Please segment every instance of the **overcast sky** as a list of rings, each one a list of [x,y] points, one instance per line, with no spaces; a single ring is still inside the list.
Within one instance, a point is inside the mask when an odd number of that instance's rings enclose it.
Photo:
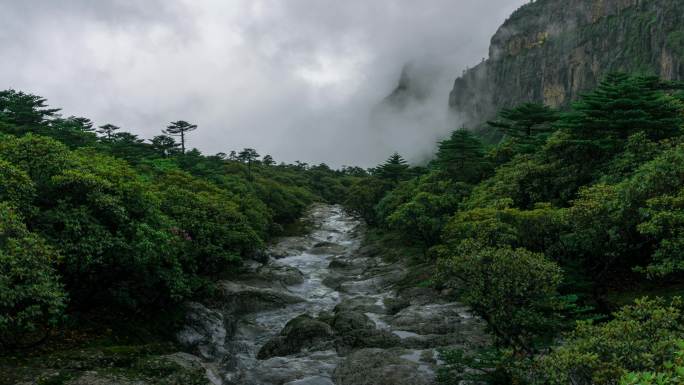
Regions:
[[[0,0],[0,87],[17,89],[47,97],[51,106],[63,108],[63,114],[89,117],[97,124],[113,123],[147,139],[155,135],[172,120],[184,119],[199,125],[188,144],[210,154],[251,147],[280,161],[326,162],[332,165],[372,166],[396,150],[415,162],[430,152],[435,141],[453,129],[446,119],[448,90],[465,67],[475,65],[486,56],[490,37],[509,14],[526,0],[96,0]],[[403,65],[409,61],[429,70],[435,87],[430,97],[391,118],[371,123],[370,112],[396,87]]]

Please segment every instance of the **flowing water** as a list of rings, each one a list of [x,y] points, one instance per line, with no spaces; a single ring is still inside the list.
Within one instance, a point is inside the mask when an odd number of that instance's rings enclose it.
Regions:
[[[283,238],[271,247],[271,256],[266,264],[253,263],[240,282],[222,282],[223,294],[218,300],[189,304],[187,327],[179,333],[179,340],[203,359],[210,377],[215,384],[276,385],[313,385],[430,384],[434,382],[436,366],[440,363],[437,348],[481,343],[484,339],[479,321],[470,316],[460,304],[438,299],[439,295],[429,289],[413,289],[397,294],[397,285],[407,273],[407,268],[400,263],[388,263],[361,247],[365,226],[338,206],[318,205],[312,208],[305,219],[311,223],[312,230],[307,236]],[[360,334],[353,330],[353,343],[348,343],[350,337],[336,330],[323,338],[317,338],[284,354],[257,359],[260,349],[271,340],[278,337],[290,320],[304,314],[333,325],[343,312],[370,324]]]

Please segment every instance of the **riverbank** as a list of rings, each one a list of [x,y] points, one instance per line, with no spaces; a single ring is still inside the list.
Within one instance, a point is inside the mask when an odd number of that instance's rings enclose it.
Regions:
[[[252,385],[299,385],[430,384],[434,382],[439,361],[439,349],[482,345],[487,340],[480,321],[470,315],[462,305],[452,302],[433,289],[414,285],[421,276],[407,266],[403,259],[387,255],[377,242],[365,242],[366,230],[362,223],[348,215],[339,206],[317,205],[308,213],[313,232],[305,236],[283,238],[271,247],[269,263],[248,265],[248,272],[235,280],[220,283],[222,294],[210,301],[191,304],[187,327],[178,335],[192,353],[203,358],[216,383]]]
[[[13,376],[0,383],[30,385],[130,384],[301,385],[417,385],[434,383],[441,349],[479,347],[488,341],[481,322],[469,314],[466,308],[428,286],[432,267],[413,260],[411,251],[401,246],[400,242],[370,233],[361,222],[350,216],[339,206],[314,205],[302,220],[309,232],[280,238],[269,247],[267,261],[246,263],[241,274],[218,281],[214,296],[184,304],[185,318],[174,342],[155,341],[151,343],[98,346],[85,345],[28,358],[17,358],[14,363],[4,363],[0,373]]]

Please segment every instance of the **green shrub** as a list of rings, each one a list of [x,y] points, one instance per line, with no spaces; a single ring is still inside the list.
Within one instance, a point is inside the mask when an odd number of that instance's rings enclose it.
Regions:
[[[438,268],[440,281],[459,290],[461,300],[486,321],[488,328],[493,332],[500,346],[509,347],[519,352],[532,353],[539,347],[549,343],[563,323],[559,311],[564,308],[564,303],[558,295],[557,290],[562,278],[562,272],[559,266],[540,253],[534,253],[524,249],[484,247],[472,241],[467,241],[455,250],[449,250],[440,260]]]
[[[38,236],[27,231],[19,216],[5,203],[0,203],[0,345],[12,347],[31,343],[43,336],[47,327],[54,326],[60,319],[65,306],[66,295],[52,265],[57,262],[57,254]]]
[[[616,313],[613,320],[600,324],[589,322],[579,322],[575,330],[569,334],[562,345],[549,354],[539,357],[533,365],[529,377],[531,383],[542,385],[565,385],[569,383],[616,384],[620,378],[630,371],[650,371],[662,367],[670,358],[678,345],[678,341],[684,337],[684,307],[680,298],[675,298],[670,304],[658,298],[654,300],[646,299],[637,300],[634,305],[626,306]]]
[[[636,372],[631,372],[624,375],[620,381],[620,385],[679,385],[684,383],[684,341],[678,341],[678,350],[673,355],[672,360],[664,363],[661,368],[656,371]]]

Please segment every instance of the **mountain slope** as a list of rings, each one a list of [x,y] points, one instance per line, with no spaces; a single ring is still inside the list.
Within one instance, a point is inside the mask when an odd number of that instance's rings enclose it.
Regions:
[[[521,7],[501,26],[492,39],[488,59],[466,72],[456,80],[449,99],[450,110],[458,117],[459,122],[474,127],[493,117],[500,109],[530,101],[541,102],[556,107],[566,106],[583,92],[593,88],[606,73],[613,71],[637,72],[655,74],[670,80],[684,80],[684,0],[540,0]]]

